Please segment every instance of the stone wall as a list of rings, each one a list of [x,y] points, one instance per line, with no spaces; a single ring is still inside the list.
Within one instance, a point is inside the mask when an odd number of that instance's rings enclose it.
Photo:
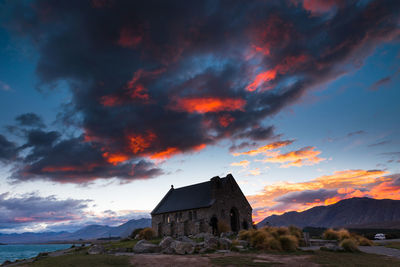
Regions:
[[[209,226],[210,214],[210,208],[203,208],[199,209],[189,210],[167,213],[154,215],[152,217],[152,227],[158,236],[171,236],[175,237],[185,235],[193,235],[202,232],[207,232],[211,233],[213,229]]]
[[[237,214],[237,219],[238,223],[236,231],[238,231],[245,228],[246,224],[249,229],[252,225],[252,209],[244,195],[234,179],[231,175],[228,174],[226,184],[223,186],[219,186],[220,181],[218,177],[212,179],[212,182],[215,184],[213,192],[216,201],[210,210],[210,216],[215,215],[219,222],[223,222],[229,227],[231,227],[231,211],[232,209],[236,210]],[[231,229],[232,231],[235,229]]]

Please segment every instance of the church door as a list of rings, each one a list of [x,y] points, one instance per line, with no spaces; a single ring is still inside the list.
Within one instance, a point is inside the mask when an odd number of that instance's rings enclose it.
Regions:
[[[239,224],[239,218],[238,211],[234,206],[230,211],[230,215],[231,231],[234,232],[238,232],[239,230],[240,225]]]
[[[161,237],[163,236],[162,225],[162,223],[159,223],[158,226],[158,236]]]

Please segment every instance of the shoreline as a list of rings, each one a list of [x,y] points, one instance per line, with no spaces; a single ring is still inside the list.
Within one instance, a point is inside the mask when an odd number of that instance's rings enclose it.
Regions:
[[[0,266],[15,266],[20,264],[25,263],[33,262],[34,260],[43,256],[50,256],[52,257],[62,255],[71,251],[75,249],[75,247],[71,247],[75,244],[69,243],[63,243],[59,245],[70,245],[70,247],[66,248],[59,249],[51,251],[44,251],[38,252],[35,256],[28,258],[15,259],[14,261],[8,260],[6,260],[2,262],[0,262]],[[9,245],[46,245],[46,244],[36,244],[30,243],[32,244],[6,244]],[[52,244],[48,244],[47,245],[51,245]]]

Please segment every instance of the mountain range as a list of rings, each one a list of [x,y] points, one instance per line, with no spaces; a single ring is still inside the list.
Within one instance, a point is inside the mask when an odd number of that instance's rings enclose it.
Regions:
[[[342,200],[334,204],[325,206],[319,206],[311,208],[302,212],[291,211],[280,215],[274,215],[267,217],[257,225],[262,226],[268,225],[273,226],[285,226],[294,225],[300,227],[335,227],[358,228],[387,228],[400,229],[400,200],[384,199],[380,200],[363,197],[365,198],[353,198]]]
[[[59,241],[70,241],[82,239],[84,240],[91,239],[103,238],[112,237],[126,237],[130,235],[134,229],[147,227],[151,226],[151,218],[142,218],[140,219],[134,219],[115,227],[113,227],[102,225],[90,225],[71,233],[66,231],[58,232],[44,232],[38,233],[28,232],[19,234],[15,233],[9,234],[0,234],[0,243],[5,243],[9,244],[18,243],[41,243]]]

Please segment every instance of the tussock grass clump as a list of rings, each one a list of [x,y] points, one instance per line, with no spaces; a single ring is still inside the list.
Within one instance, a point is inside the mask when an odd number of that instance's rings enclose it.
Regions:
[[[298,240],[299,238],[299,241],[302,237],[302,230],[299,228],[295,226],[289,226],[288,230],[289,230],[290,235],[296,236]]]
[[[283,227],[265,227],[260,229],[254,230],[243,230],[239,232],[239,239],[248,241],[252,247],[261,250],[289,251],[296,251],[298,247],[301,234],[300,229],[291,228]]]
[[[348,230],[344,229],[340,229],[338,232],[339,236],[339,240],[349,239],[350,237],[350,232],[349,234]]]
[[[356,248],[358,245],[365,246],[372,246],[373,242],[366,238],[362,236],[352,233],[351,234],[345,229],[341,229],[337,231],[332,229],[327,229],[323,234],[323,238],[329,240],[335,240],[342,241],[346,240],[347,241],[343,244],[350,244],[350,241],[355,244]],[[358,247],[357,250],[358,252]]]
[[[345,251],[350,252],[358,252],[359,250],[356,241],[353,239],[347,238],[342,241],[341,241],[340,245]]]
[[[251,229],[253,230],[241,230],[239,233],[238,237],[240,240],[244,240],[250,242],[250,239],[252,235],[252,232],[256,230]]]
[[[336,231],[336,230],[329,228],[331,229],[327,229],[323,234],[323,239],[330,240],[338,240],[340,241],[345,239],[349,239],[350,237],[350,233],[345,229],[341,229]]]
[[[296,251],[298,246],[299,241],[296,236],[290,235],[283,235],[279,237],[279,240],[281,244],[283,250],[286,251]]]
[[[155,237],[155,233],[153,229],[149,227],[147,228],[142,229],[139,233],[139,238],[141,239],[150,240],[154,238]]]
[[[339,233],[336,231],[330,228],[331,229],[327,229],[323,234],[323,239],[330,240],[339,240]]]
[[[351,233],[351,239],[354,239],[358,245],[363,246],[373,246],[373,242],[370,240],[364,237],[354,233]]]

